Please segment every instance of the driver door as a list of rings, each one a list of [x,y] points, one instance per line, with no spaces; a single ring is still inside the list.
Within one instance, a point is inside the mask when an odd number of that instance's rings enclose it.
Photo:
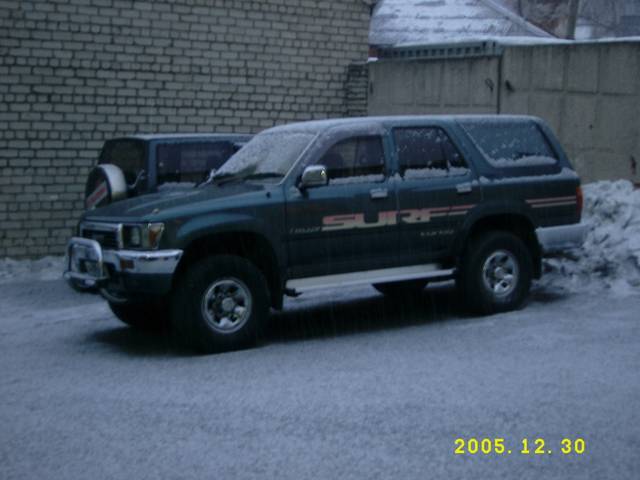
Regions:
[[[287,239],[291,269],[289,273],[291,278],[300,278],[369,270],[386,267],[393,264],[392,254],[396,240],[397,230],[395,219],[396,202],[395,187],[388,177],[388,157],[385,153],[383,137],[379,135],[362,135],[343,139],[330,146],[313,164],[326,166],[329,181],[328,185],[301,190],[291,189],[287,203]]]

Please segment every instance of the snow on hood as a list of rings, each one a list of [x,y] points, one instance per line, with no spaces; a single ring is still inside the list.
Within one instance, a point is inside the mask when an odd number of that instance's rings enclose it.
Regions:
[[[608,290],[617,295],[640,294],[640,190],[635,190],[631,182],[624,180],[618,181],[603,181],[585,185],[583,189],[585,201],[582,221],[588,225],[588,232],[582,249],[566,253],[560,257],[545,260],[545,273],[540,283],[574,291],[592,291],[596,293]]]
[[[216,185],[209,185],[198,188],[182,189],[170,189],[157,193],[143,195],[119,201],[97,209],[86,212],[83,219],[98,221],[103,220],[107,221],[122,220],[141,221],[162,220],[172,217],[175,210],[186,207],[191,207],[195,208],[198,204],[205,205],[209,208],[214,208],[223,200],[228,200],[241,195],[261,191],[265,188],[254,183],[239,182],[222,186]]]

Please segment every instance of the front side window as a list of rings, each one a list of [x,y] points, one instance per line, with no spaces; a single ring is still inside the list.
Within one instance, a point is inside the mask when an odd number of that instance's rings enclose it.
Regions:
[[[546,138],[536,123],[532,121],[508,122],[497,120],[483,120],[481,121],[470,121],[461,123],[464,128],[485,156],[491,165],[495,167],[526,167],[555,165],[557,161],[557,156],[551,147]]]
[[[157,145],[157,179],[158,185],[170,183],[196,183],[205,180],[211,170],[220,168],[224,163],[234,152],[234,147],[232,143],[227,141],[217,142],[173,143]]]
[[[394,129],[394,135],[399,161],[399,174],[405,178],[417,178],[440,177],[455,175],[462,175],[468,173],[468,168],[464,159],[446,133],[441,128],[425,127],[413,127],[411,128],[400,128]]]
[[[379,136],[366,136],[347,139],[339,142],[334,145],[321,157],[317,163],[326,167],[330,183],[340,183],[348,181],[380,181],[384,179],[385,165],[385,159],[382,140]]]

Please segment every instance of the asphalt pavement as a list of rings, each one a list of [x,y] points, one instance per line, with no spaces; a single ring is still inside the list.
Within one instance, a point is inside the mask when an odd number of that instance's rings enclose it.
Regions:
[[[412,302],[390,302],[369,288],[338,290],[288,301],[284,312],[274,314],[263,345],[255,349],[210,356],[195,355],[176,344],[165,334],[140,333],[119,323],[99,298],[72,292],[61,280],[1,285],[0,294],[0,479],[206,479],[427,479],[440,478],[573,479],[640,479],[640,296],[583,295],[565,294],[538,287],[522,311],[487,317],[468,316],[448,286],[434,286]],[[505,439],[505,454],[454,454],[456,439]],[[583,454],[563,454],[561,441],[584,439],[586,447]],[[522,454],[522,439],[529,439],[532,452],[536,438],[545,440],[544,454]]]

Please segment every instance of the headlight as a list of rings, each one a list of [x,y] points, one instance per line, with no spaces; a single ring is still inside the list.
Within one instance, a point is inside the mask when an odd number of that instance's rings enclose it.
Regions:
[[[141,228],[138,226],[132,226],[124,230],[125,235],[124,240],[125,245],[132,247],[142,247],[142,239]],[[128,235],[125,234],[128,232]]]
[[[128,248],[135,249],[157,249],[164,231],[164,224],[160,223],[149,223],[151,224],[135,225],[124,225],[122,233],[123,235],[123,246],[126,250]]]

